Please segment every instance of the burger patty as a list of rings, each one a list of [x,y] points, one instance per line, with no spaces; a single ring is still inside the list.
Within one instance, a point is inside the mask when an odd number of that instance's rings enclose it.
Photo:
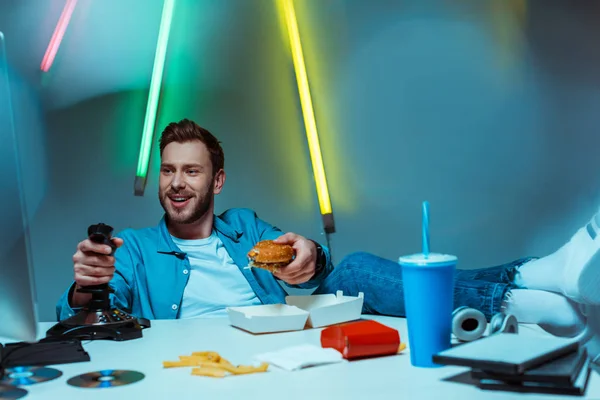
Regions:
[[[279,272],[280,268],[281,268],[286,266],[290,264],[286,262],[274,263],[261,263],[253,261],[250,264],[251,267],[254,267],[268,270],[273,273],[274,272]]]

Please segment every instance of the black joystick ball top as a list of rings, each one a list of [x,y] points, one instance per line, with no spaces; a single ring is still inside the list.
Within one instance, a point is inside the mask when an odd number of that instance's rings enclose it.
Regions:
[[[96,243],[100,243],[105,244],[111,247],[112,249],[111,255],[113,255],[116,247],[112,240],[112,235],[113,229],[111,226],[101,223],[89,226],[88,231],[88,236],[90,240]]]

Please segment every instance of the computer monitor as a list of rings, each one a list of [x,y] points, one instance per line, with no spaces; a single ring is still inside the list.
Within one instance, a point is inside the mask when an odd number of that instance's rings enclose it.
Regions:
[[[16,132],[15,127],[9,74],[4,35],[0,31],[0,342],[24,341],[31,342],[36,341],[37,331],[37,315],[29,234],[29,221],[25,202]]]

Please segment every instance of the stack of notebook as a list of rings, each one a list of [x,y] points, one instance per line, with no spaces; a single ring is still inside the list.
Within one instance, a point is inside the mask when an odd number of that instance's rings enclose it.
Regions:
[[[432,357],[435,363],[447,365],[455,365],[471,367],[471,376],[481,389],[554,394],[584,395],[586,390],[590,374],[590,364],[585,349],[578,342],[568,339],[549,337],[530,337],[516,334],[500,333],[472,342],[454,347]]]

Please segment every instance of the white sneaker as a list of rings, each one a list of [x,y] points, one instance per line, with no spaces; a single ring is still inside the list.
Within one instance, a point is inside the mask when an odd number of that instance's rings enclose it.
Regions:
[[[593,305],[600,305],[600,214],[598,212],[586,226],[580,228],[565,247],[565,265],[563,272],[562,290],[564,295],[577,302]]]

